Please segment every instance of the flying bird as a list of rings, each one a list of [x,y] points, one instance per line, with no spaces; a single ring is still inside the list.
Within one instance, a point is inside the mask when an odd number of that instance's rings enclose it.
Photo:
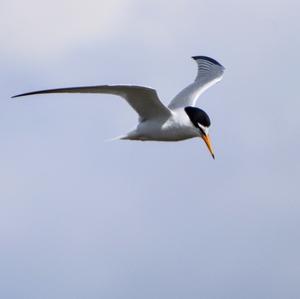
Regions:
[[[132,108],[136,111],[139,116],[139,120],[136,128],[128,133],[117,138],[124,140],[159,141],[178,141],[196,137],[202,138],[213,158],[215,158],[209,135],[210,119],[206,112],[196,107],[196,102],[201,94],[207,89],[222,79],[225,68],[216,60],[206,56],[193,56],[192,58],[196,61],[198,68],[197,76],[193,82],[182,90],[179,94],[175,96],[167,107],[161,102],[155,89],[142,86],[120,85],[105,85],[78,87],[74,87],[51,89],[29,92],[13,96],[12,98],[39,94],[60,93],[85,93],[112,94],[124,98]]]

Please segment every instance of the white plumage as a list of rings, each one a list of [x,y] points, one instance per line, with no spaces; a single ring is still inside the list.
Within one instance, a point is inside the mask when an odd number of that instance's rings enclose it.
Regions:
[[[139,121],[136,129],[123,136],[119,139],[138,140],[169,141],[177,141],[195,137],[202,137],[213,156],[210,141],[208,134],[208,129],[210,122],[206,113],[202,110],[197,108],[191,109],[186,107],[194,107],[199,96],[207,89],[222,79],[224,67],[214,59],[204,56],[194,56],[193,59],[197,62],[198,68],[196,79],[179,93],[170,103],[168,107],[161,102],[155,89],[141,86],[119,85],[110,86],[106,85],[81,87],[76,87],[52,89],[30,92],[14,96],[13,98],[18,97],[38,94],[61,93],[86,93],[111,94],[119,96],[125,99],[128,103],[139,115]]]

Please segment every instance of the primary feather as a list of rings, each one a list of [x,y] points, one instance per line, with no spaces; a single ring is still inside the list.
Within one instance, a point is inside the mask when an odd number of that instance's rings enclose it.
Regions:
[[[203,92],[216,83],[222,79],[225,68],[221,64],[215,60],[209,57],[203,56],[195,56],[191,58],[193,58],[196,62],[198,66],[198,72],[194,82],[185,88],[177,95],[175,97],[170,103],[168,107],[171,109],[183,108],[189,106],[195,106],[198,99]]]

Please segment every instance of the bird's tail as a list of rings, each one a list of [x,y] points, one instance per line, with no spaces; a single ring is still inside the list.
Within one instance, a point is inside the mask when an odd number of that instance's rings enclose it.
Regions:
[[[141,140],[139,134],[137,134],[136,130],[132,130],[134,131],[131,131],[124,135],[118,136],[117,137],[106,140],[107,141],[125,140]]]
[[[124,140],[128,139],[128,136],[126,135],[121,135],[119,136],[105,140],[105,142],[110,142],[120,140]]]

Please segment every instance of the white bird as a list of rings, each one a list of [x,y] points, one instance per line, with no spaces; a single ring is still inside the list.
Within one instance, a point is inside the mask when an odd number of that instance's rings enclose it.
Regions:
[[[12,97],[18,97],[38,94],[59,93],[88,93],[111,94],[119,96],[125,99],[128,103],[139,115],[139,121],[136,128],[125,135],[118,138],[125,140],[160,141],[178,141],[196,137],[202,137],[214,159],[214,155],[208,131],[211,123],[209,117],[205,111],[195,107],[196,102],[201,94],[207,89],[222,79],[225,68],[218,62],[210,57],[202,56],[194,56],[193,59],[197,62],[198,68],[198,72],[194,82],[189,85],[185,88],[166,106],[161,102],[155,89],[141,86],[119,85],[106,85],[79,87],[61,88],[36,91],[20,94]]]

